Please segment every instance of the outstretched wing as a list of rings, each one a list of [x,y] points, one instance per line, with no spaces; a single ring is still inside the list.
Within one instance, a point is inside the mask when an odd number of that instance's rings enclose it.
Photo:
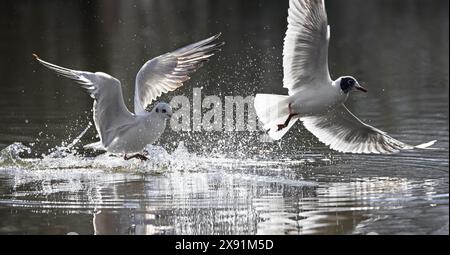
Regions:
[[[105,73],[98,72],[94,73],[69,69],[55,65],[40,59],[37,55],[33,54],[37,61],[41,64],[60,75],[73,80],[82,85],[94,100],[94,119],[96,128],[101,140],[102,144],[106,147],[110,144],[115,137],[116,130],[130,123],[134,118],[133,114],[129,112],[124,102],[122,92],[120,81],[113,77]]]
[[[288,14],[288,27],[284,41],[283,58],[284,78],[283,83],[285,88],[289,89],[289,95],[295,94],[302,86],[307,85],[329,84],[331,80],[328,68],[328,48],[330,36],[330,29],[328,25],[324,1],[322,0],[290,0]]]
[[[184,47],[177,50],[154,58],[144,64],[138,73],[136,79],[134,105],[136,114],[141,114],[145,112],[145,108],[154,100],[162,94],[176,89],[182,86],[184,82],[190,79],[188,75],[196,71],[205,62],[218,51],[224,43],[218,43],[215,41],[219,38],[220,34],[211,37],[193,44]]]
[[[394,153],[403,149],[426,148],[434,144],[434,141],[416,146],[412,146],[399,141],[389,136],[384,132],[364,123],[355,116],[343,105],[325,115],[304,117],[300,118],[307,130],[317,137],[322,142],[327,145],[332,149],[340,152],[349,153],[387,153]]]

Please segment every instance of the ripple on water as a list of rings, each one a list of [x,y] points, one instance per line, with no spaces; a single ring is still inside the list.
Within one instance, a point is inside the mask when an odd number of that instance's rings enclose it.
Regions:
[[[208,157],[191,153],[181,144],[171,154],[157,146],[147,147],[153,161],[143,162],[136,160],[126,161],[119,157],[108,154],[86,157],[74,151],[49,155],[38,158],[27,157],[32,149],[21,144],[12,144],[0,152],[0,169],[7,178],[0,178],[1,187],[10,187],[1,194],[0,207],[30,212],[34,215],[59,214],[91,216],[94,233],[185,234],[333,234],[354,232],[359,233],[383,233],[382,229],[375,226],[394,217],[398,218],[412,205],[432,214],[441,209],[429,210],[425,208],[448,206],[448,171],[442,170],[449,163],[438,153],[407,152],[388,156],[343,155],[327,157],[318,154],[306,154],[278,159],[254,157],[236,159],[217,154]],[[354,166],[355,156],[360,164],[357,170]],[[395,162],[396,167],[387,165],[386,161]]]

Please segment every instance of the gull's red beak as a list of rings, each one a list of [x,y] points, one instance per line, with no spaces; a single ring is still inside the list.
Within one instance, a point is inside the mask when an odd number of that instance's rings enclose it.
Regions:
[[[367,93],[369,91],[367,89],[358,84],[354,87],[357,89],[363,92]]]

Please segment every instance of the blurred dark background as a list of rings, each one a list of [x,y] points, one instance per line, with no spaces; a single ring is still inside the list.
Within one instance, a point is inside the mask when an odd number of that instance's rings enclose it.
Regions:
[[[159,142],[170,152],[183,140],[191,153],[178,153],[169,169],[131,162],[123,166],[121,159],[102,156],[92,159],[81,156],[43,159],[14,157],[16,145],[3,148],[17,141],[32,146],[32,153],[39,156],[63,142],[71,142],[92,120],[92,99],[74,82],[58,76],[36,63],[31,54],[35,53],[53,63],[73,69],[106,72],[121,80],[127,105],[131,110],[135,76],[141,65],[151,58],[220,32],[226,44],[221,52],[194,74],[184,87],[162,97],[169,102],[176,94],[191,97],[193,87],[202,87],[203,95],[246,96],[258,93],[288,93],[282,86],[282,51],[287,22],[288,0],[160,0],[118,1],[2,0],[0,8],[0,234],[63,234],[74,231],[83,234],[364,234],[448,234],[449,54],[449,0],[325,0],[331,31],[329,66],[333,79],[343,75],[353,75],[370,90],[367,94],[353,94],[346,104],[361,119],[405,142],[416,144],[436,139],[438,150],[417,150],[391,155],[357,155],[332,152],[298,124],[278,143],[260,143],[259,134],[247,132],[175,132],[168,127]],[[95,129],[91,127],[81,144],[95,140]],[[208,156],[209,151],[217,151],[220,157]],[[239,157],[228,157],[234,152]],[[302,181],[313,182],[311,186]]]
[[[132,109],[135,75],[144,62],[156,56],[220,32],[226,44],[221,52],[200,70],[178,91],[162,96],[167,102],[175,95],[183,94],[191,98],[193,87],[203,87],[203,95],[253,95],[258,92],[287,93],[282,87],[282,48],[286,25],[288,1],[260,0],[244,1],[238,0],[210,1],[206,0],[174,1],[141,0],[135,1],[60,1],[54,0],[32,1],[19,0],[0,2],[0,77],[0,148],[15,142],[38,142],[48,148],[80,133],[90,120],[92,104],[91,98],[71,81],[57,76],[37,64],[30,55],[35,52],[44,59],[65,67],[81,70],[106,72],[121,80],[127,105]],[[444,119],[442,131],[448,137],[448,102],[449,35],[448,0],[414,0],[402,1],[380,0],[341,0],[326,2],[329,21],[331,26],[330,63],[331,74],[334,79],[342,75],[353,75],[366,84],[370,91],[368,95],[354,96],[348,101],[355,113],[371,123],[399,135],[404,135],[406,140],[417,140],[417,133],[408,136],[405,132],[409,125],[425,117]],[[176,143],[182,137],[202,139],[198,134],[171,136],[169,129],[165,138]],[[95,130],[91,128],[86,140],[94,140]]]

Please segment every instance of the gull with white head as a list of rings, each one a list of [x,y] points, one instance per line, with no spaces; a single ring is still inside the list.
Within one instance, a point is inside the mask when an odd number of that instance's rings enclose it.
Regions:
[[[346,153],[394,153],[403,149],[426,148],[433,145],[435,141],[415,146],[408,145],[393,138],[382,131],[364,123],[351,113],[344,104],[351,92],[357,91],[368,92],[352,76],[343,76],[333,81],[330,76],[328,66],[328,49],[330,37],[330,30],[323,0],[290,0],[288,14],[288,26],[284,42],[283,59],[284,83],[283,87],[288,89],[288,95],[256,94],[254,104],[257,115],[272,139],[277,140],[281,139],[297,120],[301,120],[305,128],[333,150]]]
[[[134,113],[130,112],[125,105],[120,81],[106,73],[98,72],[91,72],[72,70],[52,64],[41,59],[36,54],[32,54],[39,63],[61,75],[74,80],[89,92],[90,96],[94,99],[93,112],[94,123],[101,141],[86,145],[85,147],[97,150],[105,150],[111,153],[125,154],[124,159],[138,158],[144,160],[148,159],[141,153],[146,145],[155,143],[165,130],[167,120],[172,117],[172,107],[168,104],[160,101],[149,113],[145,108],[163,93],[173,91],[182,86],[184,82],[190,79],[189,75],[199,68],[223,46],[224,42],[216,42],[220,35],[218,34],[203,40],[186,46],[172,52],[161,55],[150,60],[143,65],[136,76],[134,101]],[[134,152],[136,155],[126,156]]]

